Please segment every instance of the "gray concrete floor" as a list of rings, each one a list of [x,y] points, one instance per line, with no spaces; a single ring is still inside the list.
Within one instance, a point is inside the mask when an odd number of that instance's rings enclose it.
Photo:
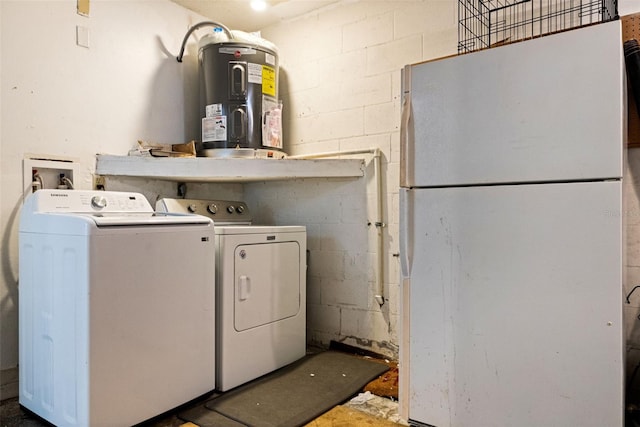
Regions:
[[[406,425],[404,421],[399,418],[398,411],[398,407],[397,402],[389,399],[373,395],[368,393],[362,393],[343,405],[367,413],[376,417],[386,419],[393,422]],[[0,427],[49,427],[51,425],[21,408],[16,397],[0,402]],[[144,423],[144,427],[178,427],[185,423],[176,416],[177,411],[171,411],[168,415],[162,416]],[[193,407],[201,402],[192,402]]]
[[[15,398],[5,400],[0,403],[0,427],[12,427],[16,426],[25,427],[38,427],[47,425],[31,417],[22,411],[18,403],[18,399]]]
[[[20,407],[18,402],[18,398],[6,399],[0,403],[0,427],[49,427],[52,425]],[[169,414],[152,420],[144,424],[145,427],[178,427],[186,422],[181,420],[174,414]]]
[[[405,421],[400,419],[398,412],[398,405],[396,401],[367,393],[361,393],[343,405],[369,414],[384,419],[401,424],[407,425]],[[16,398],[7,399],[0,402],[0,427],[49,427],[52,425],[20,407],[17,396]],[[181,407],[144,423],[143,427],[178,427],[186,422],[178,418],[176,414],[190,407],[195,407],[212,397],[208,395]],[[309,355],[327,349],[311,347],[306,350]]]

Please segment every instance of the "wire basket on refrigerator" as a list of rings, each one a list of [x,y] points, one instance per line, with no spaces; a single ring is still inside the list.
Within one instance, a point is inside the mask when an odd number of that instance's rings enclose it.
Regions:
[[[458,0],[458,50],[459,54],[530,38],[591,24],[613,20],[618,18],[617,0]]]

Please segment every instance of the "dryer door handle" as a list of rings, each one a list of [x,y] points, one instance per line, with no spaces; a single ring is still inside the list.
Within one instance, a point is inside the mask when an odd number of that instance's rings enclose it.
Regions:
[[[238,288],[238,301],[244,301],[248,299],[250,295],[251,291],[251,282],[249,277],[243,275],[239,277]]]

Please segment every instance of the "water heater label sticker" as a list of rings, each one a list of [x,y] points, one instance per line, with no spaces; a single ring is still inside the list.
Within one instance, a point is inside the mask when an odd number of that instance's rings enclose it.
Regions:
[[[226,54],[230,54],[236,56],[236,57],[244,55],[253,55],[257,53],[255,49],[250,48],[234,47],[222,47],[219,49],[219,53]]]
[[[251,83],[258,84],[262,84],[262,65],[253,63],[248,63],[248,82]]]
[[[227,116],[221,116],[206,117],[202,119],[202,142],[222,141],[226,141],[227,137]]]
[[[265,146],[282,149],[282,102],[277,102],[273,99],[263,95],[262,108],[263,113],[262,128],[262,144]]]
[[[275,69],[271,67],[267,66],[262,66],[262,90],[263,94],[270,95],[275,97],[276,95]]]
[[[275,56],[267,53],[265,53],[265,62],[270,65],[275,66]]]
[[[207,118],[222,115],[222,104],[210,104],[205,107],[206,116]]]

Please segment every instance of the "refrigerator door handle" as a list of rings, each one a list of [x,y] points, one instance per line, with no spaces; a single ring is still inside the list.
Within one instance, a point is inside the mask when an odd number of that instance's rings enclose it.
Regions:
[[[401,150],[400,163],[400,187],[410,187],[413,180],[414,174],[413,170],[414,166],[414,143],[413,120],[411,100],[410,92],[403,93],[401,120],[400,139]],[[405,72],[404,78],[407,79],[407,73]]]
[[[400,256],[401,274],[403,279],[407,279],[410,277],[413,258],[413,228],[414,205],[413,201],[414,197],[414,190],[408,189],[400,189],[399,198],[400,196],[400,221],[399,246]]]

